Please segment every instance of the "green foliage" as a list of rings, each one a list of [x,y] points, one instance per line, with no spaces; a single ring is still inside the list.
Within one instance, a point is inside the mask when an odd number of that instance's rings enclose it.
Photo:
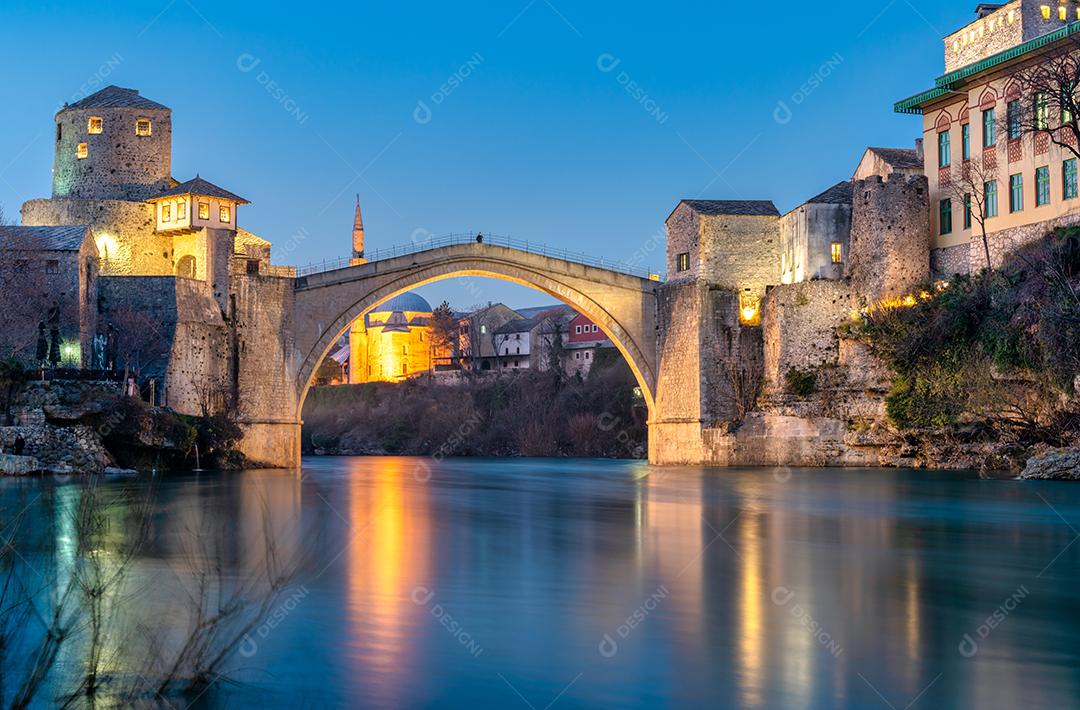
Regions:
[[[792,367],[785,374],[785,383],[788,391],[793,394],[803,397],[807,397],[815,391],[817,379],[817,374],[811,371],[801,371],[796,368]]]
[[[926,289],[910,307],[872,309],[848,332],[863,339],[877,355],[885,360],[896,375],[886,402],[890,421],[902,428],[935,427],[956,423],[967,418],[992,417],[1005,408],[1006,380],[1031,382],[1022,413],[1013,404],[1009,419],[1035,421],[1041,412],[1054,410],[1062,394],[1072,394],[1073,384],[1080,370],[1080,299],[1078,293],[1080,254],[1074,233],[1059,232],[1013,253],[1006,268],[972,277],[956,276],[941,290]]]

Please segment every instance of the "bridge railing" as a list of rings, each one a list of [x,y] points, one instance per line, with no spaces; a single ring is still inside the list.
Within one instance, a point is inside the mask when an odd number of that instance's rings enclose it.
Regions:
[[[564,248],[553,247],[540,243],[499,235],[483,234],[483,243],[514,249],[525,252],[623,273],[653,280],[661,280],[660,274],[645,267],[591,255]],[[453,233],[448,235],[419,240],[406,244],[382,248],[364,253],[369,262],[413,254],[434,249],[461,244],[475,243],[478,235],[474,233]],[[337,259],[318,262],[299,267],[296,272],[297,278],[348,267],[351,260],[347,256]]]

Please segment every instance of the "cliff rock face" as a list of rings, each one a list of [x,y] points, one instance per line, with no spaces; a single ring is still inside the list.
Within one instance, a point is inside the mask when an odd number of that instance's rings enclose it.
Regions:
[[[1080,449],[1071,448],[1069,449],[1058,449],[1030,459],[1019,477],[1028,479],[1080,480]]]

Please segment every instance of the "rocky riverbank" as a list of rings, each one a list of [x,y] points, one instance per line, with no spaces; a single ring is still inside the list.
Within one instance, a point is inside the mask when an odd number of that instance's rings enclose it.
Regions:
[[[134,470],[186,468],[194,466],[194,451],[196,444],[203,453],[203,462],[215,465],[243,465],[230,446],[240,435],[235,426],[220,418],[186,417],[123,395],[118,384],[109,382],[46,381],[21,383],[15,387],[9,403],[9,426],[0,426],[0,449],[7,454],[0,459],[0,474],[21,475],[34,473],[71,474],[125,473]],[[20,437],[24,444],[22,456],[11,455]]]

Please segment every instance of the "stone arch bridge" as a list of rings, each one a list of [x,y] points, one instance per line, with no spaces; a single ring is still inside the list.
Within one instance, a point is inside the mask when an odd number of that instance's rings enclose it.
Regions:
[[[490,277],[534,288],[565,302],[597,324],[623,354],[639,384],[653,421],[658,378],[657,301],[658,279],[520,248],[472,241],[456,243],[284,280],[276,293],[241,293],[251,324],[245,341],[271,345],[254,351],[250,345],[241,348],[239,367],[240,417],[247,433],[241,447],[252,460],[293,467],[299,464],[301,409],[321,361],[359,316],[398,294],[443,279],[467,276]],[[271,301],[280,319],[259,318]]]

